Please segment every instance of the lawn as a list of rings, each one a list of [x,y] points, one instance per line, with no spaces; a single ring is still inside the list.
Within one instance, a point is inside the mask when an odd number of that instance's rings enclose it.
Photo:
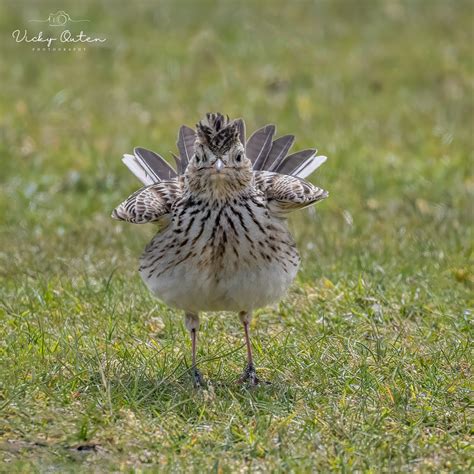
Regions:
[[[474,113],[474,2],[439,0],[334,1],[206,0],[48,2],[3,0],[0,4],[0,167],[0,472],[390,472],[468,472],[472,467],[472,291],[474,284],[472,260]],[[137,144],[164,153],[175,150],[177,129],[183,122],[191,126],[208,110],[246,118],[248,131],[275,122],[279,134],[296,133],[296,148],[315,146],[330,159],[311,179],[331,195],[314,209],[299,212],[289,220],[304,261],[298,278],[287,297],[277,305],[258,310],[251,329],[259,373],[274,384],[251,390],[234,383],[246,363],[243,333],[236,314],[205,314],[200,334],[198,363],[209,384],[206,390],[194,391],[188,372],[191,347],[180,313],[161,304],[148,293],[137,272],[138,256],[155,231],[154,226],[135,226],[110,220],[110,211],[140,185],[119,160]],[[11,34],[15,29],[54,32],[56,27],[28,20],[44,19],[61,7],[74,19],[89,19],[70,27],[107,38],[104,43],[88,45],[86,51],[33,51],[34,43],[16,43]]]

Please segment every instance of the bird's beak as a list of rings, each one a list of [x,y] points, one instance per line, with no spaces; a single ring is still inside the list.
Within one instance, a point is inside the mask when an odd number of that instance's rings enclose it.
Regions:
[[[217,159],[214,165],[217,172],[220,173],[224,167],[225,166],[223,161],[219,158],[220,159]]]

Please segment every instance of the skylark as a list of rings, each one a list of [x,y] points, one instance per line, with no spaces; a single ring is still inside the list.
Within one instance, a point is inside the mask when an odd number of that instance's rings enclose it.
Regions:
[[[180,127],[177,144],[180,156],[174,156],[177,167],[176,171],[158,154],[142,148],[135,148],[133,155],[124,155],[123,162],[146,185],[129,197],[113,211],[112,218],[136,224],[158,223],[158,232],[146,248],[140,260],[140,275],[152,293],[167,304],[185,311],[185,323],[192,340],[192,372],[195,385],[200,387],[204,382],[196,363],[196,347],[200,311],[237,311],[244,327],[247,350],[247,365],[239,381],[255,385],[259,384],[253,360],[249,332],[249,323],[254,309],[276,302],[282,297],[295,278],[300,261],[294,241],[288,229],[286,220],[289,213],[309,206],[327,197],[327,192],[303,180],[325,161],[326,157],[316,155],[316,150],[308,149],[286,156],[295,138],[290,134],[273,140],[276,126],[268,125],[257,131],[246,142],[244,121],[239,119],[233,121],[219,113],[211,113],[198,123],[195,130],[185,126]]]

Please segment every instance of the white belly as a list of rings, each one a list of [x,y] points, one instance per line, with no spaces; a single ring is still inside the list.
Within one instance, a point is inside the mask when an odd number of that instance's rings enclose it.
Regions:
[[[200,311],[249,311],[278,301],[285,293],[296,276],[297,267],[292,267],[291,271],[285,272],[277,261],[271,262],[259,267],[241,267],[232,271],[225,271],[220,274],[215,274],[211,271],[205,272],[200,270],[198,262],[189,261],[185,264],[178,265],[157,277],[148,278],[146,272],[141,272],[142,277],[150,290],[153,294],[170,306],[190,312],[196,313]]]

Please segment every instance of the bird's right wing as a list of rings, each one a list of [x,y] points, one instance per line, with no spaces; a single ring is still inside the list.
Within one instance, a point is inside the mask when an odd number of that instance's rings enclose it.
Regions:
[[[173,203],[182,196],[182,187],[180,178],[171,180],[163,181],[142,188],[134,193],[113,210],[112,217],[115,219],[137,224],[141,224],[155,222],[162,224],[166,222],[169,216]]]

